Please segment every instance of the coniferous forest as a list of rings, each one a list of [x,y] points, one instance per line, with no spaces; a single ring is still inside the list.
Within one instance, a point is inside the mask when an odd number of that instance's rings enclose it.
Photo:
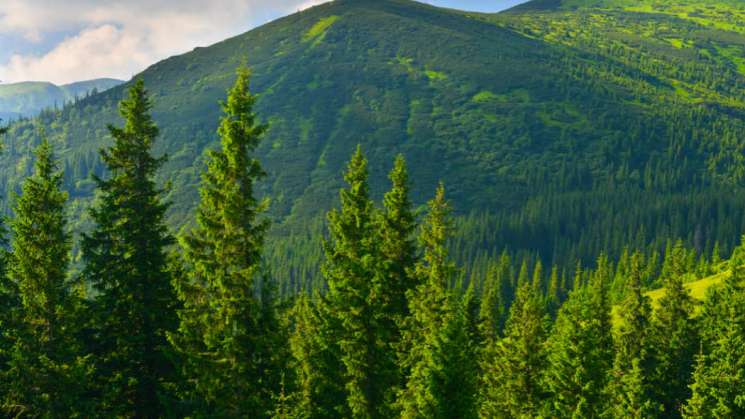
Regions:
[[[717,258],[697,260],[681,241],[667,247],[661,268],[639,251],[614,261],[601,253],[594,267],[565,272],[504,254],[493,260],[485,276],[467,281],[448,248],[455,231],[446,185],[439,184],[423,212],[415,209],[410,198],[411,182],[404,157],[396,157],[382,202],[371,199],[368,181],[368,161],[360,145],[349,160],[337,208],[327,213],[328,227],[322,246],[324,287],[280,299],[264,255],[269,224],[265,216],[269,200],[256,197],[256,182],[266,175],[255,153],[267,129],[253,110],[257,97],[250,92],[250,71],[242,66],[223,106],[219,126],[220,148],[211,151],[207,168],[201,174],[200,198],[193,226],[175,235],[163,222],[168,203],[153,178],[167,157],[152,155],[160,131],[150,115],[152,101],[141,79],[133,84],[119,107],[123,124],[108,126],[114,143],[100,151],[108,176],[96,179],[96,201],[89,213],[95,224],[80,240],[80,260],[71,260],[73,241],[65,210],[68,197],[61,187],[65,175],[45,134],[35,152],[34,171],[24,182],[7,226],[10,242],[3,257],[0,362],[2,409],[8,417],[221,417],[332,418],[661,417],[743,417],[745,413],[745,245],[736,247],[728,263]],[[700,304],[685,285],[686,278],[726,270],[730,271]],[[650,282],[664,285],[663,294],[653,300],[644,289]]]
[[[217,44],[158,62],[123,84],[0,126],[0,300],[0,417],[25,418],[745,418],[745,10],[739,0],[534,0],[497,14],[442,9],[406,0],[336,0],[286,17]]]

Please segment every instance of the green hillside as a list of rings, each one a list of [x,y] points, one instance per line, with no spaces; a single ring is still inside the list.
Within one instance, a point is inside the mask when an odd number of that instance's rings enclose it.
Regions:
[[[536,1],[502,14],[488,15],[440,9],[405,0],[337,0],[284,18],[215,45],[156,63],[140,75],[154,96],[154,115],[162,131],[158,152],[171,156],[159,177],[171,186],[169,219],[174,228],[187,222],[197,198],[198,175],[207,149],[215,146],[220,101],[235,77],[234,69],[246,59],[254,71],[254,90],[261,94],[258,112],[272,126],[259,154],[270,175],[261,192],[271,197],[276,239],[272,256],[290,277],[314,272],[322,214],[336,201],[343,165],[359,142],[371,161],[371,188],[377,198],[387,186],[385,175],[398,152],[409,160],[416,204],[430,197],[438,181],[444,180],[460,217],[461,241],[453,244],[459,258],[477,261],[504,248],[540,255],[545,261],[571,267],[578,258],[589,263],[604,249],[617,256],[625,246],[643,249],[662,246],[667,239],[680,237],[702,252],[709,252],[717,241],[728,252],[745,229],[745,160],[742,153],[745,139],[745,34],[727,22],[742,13],[729,2],[622,2]],[[75,200],[74,219],[85,226],[84,209],[92,193],[91,173],[102,174],[97,149],[109,142],[104,125],[117,121],[116,106],[126,87],[121,86],[40,117],[52,142],[65,160],[66,186]],[[32,122],[13,125],[0,164],[0,186],[7,195],[30,170],[30,149],[39,142]]]
[[[693,298],[699,301],[703,301],[707,295],[707,291],[712,287],[716,286],[721,283],[724,279],[730,275],[730,271],[725,271],[709,277],[687,283],[685,285]],[[658,300],[664,296],[666,291],[663,287],[649,292],[647,294],[652,301],[654,306]]]
[[[100,92],[122,83],[122,81],[113,79],[96,79],[59,86],[46,82],[25,82],[5,84],[0,84],[0,119],[13,119],[34,116],[44,109],[56,106],[61,107],[66,103],[73,101],[77,98],[82,98],[88,94]]]

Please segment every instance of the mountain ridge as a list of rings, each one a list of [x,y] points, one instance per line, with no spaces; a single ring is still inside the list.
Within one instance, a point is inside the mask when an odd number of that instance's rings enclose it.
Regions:
[[[745,81],[729,58],[744,38],[737,33],[705,28],[694,21],[630,11],[483,14],[448,10],[406,1],[338,0],[296,13],[216,44],[153,64],[140,74],[153,95],[154,116],[162,131],[157,152],[170,154],[159,181],[171,183],[169,220],[175,229],[189,224],[206,151],[217,146],[215,131],[220,114],[219,103],[246,57],[254,72],[254,91],[260,94],[257,111],[272,127],[257,153],[270,175],[259,189],[273,200],[270,215],[277,223],[276,234],[318,237],[303,230],[335,204],[345,162],[359,142],[370,158],[371,190],[378,199],[387,187],[386,174],[396,153],[403,153],[409,161],[416,205],[424,204],[440,180],[445,180],[458,214],[480,224],[478,239],[461,244],[463,253],[493,252],[505,247],[538,253],[545,259],[593,258],[603,250],[620,253],[622,243],[658,246],[663,238],[682,237],[709,250],[717,240],[727,250],[742,232],[739,185],[743,175],[738,139],[745,130],[741,95],[735,86]],[[118,122],[116,102],[124,96],[125,84],[40,118],[64,162],[76,221],[84,227],[93,188],[89,175],[104,175],[96,151],[108,141],[105,124]],[[30,147],[39,140],[29,122],[12,126],[6,152],[0,159],[0,183],[7,194],[29,170]],[[637,35],[662,22],[670,26],[669,34],[658,31],[646,40]],[[706,48],[712,58],[702,58],[693,51]],[[629,196],[640,202],[638,208],[628,208]],[[688,69],[677,73],[663,64]]]
[[[121,80],[108,78],[99,78],[90,80],[75,82],[62,85],[56,85],[50,82],[34,81],[0,84],[0,118],[7,119],[35,116],[44,109],[57,106],[61,107],[69,102],[90,94],[94,94],[125,82]]]

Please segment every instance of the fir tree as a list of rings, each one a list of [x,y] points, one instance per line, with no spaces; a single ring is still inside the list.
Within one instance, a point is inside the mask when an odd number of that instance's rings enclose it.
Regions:
[[[5,222],[5,218],[0,216],[0,374],[4,373],[10,357],[11,348],[13,344],[10,331],[17,329],[18,325],[17,321],[20,304],[20,300],[17,285],[7,277],[6,273],[9,256],[8,247],[7,232]],[[0,138],[9,131],[7,127],[0,127]],[[0,386],[0,391],[5,392]]]
[[[268,417],[273,410],[272,399],[279,393],[281,373],[276,354],[280,350],[274,299],[271,293],[260,295],[269,285],[262,275],[262,254],[268,222],[259,218],[268,204],[255,198],[255,183],[266,174],[253,154],[268,126],[259,123],[253,109],[257,98],[250,91],[250,70],[240,67],[235,83],[229,91],[219,129],[222,150],[211,152],[207,171],[203,174],[197,218],[197,227],[181,238],[187,270],[186,280],[175,285],[183,307],[179,312],[180,325],[177,333],[170,335],[170,340],[185,359],[184,373],[198,397],[206,402],[208,415],[215,417]]]
[[[392,391],[397,382],[395,360],[390,357],[391,352],[388,339],[379,339],[390,333],[387,328],[391,326],[390,318],[386,313],[383,296],[390,293],[382,291],[389,279],[380,270],[380,243],[376,220],[378,216],[369,197],[367,163],[359,146],[350,162],[345,178],[350,188],[341,190],[341,210],[332,210],[328,215],[330,240],[325,243],[326,258],[322,271],[328,283],[328,292],[324,300],[329,336],[333,341],[328,345],[338,345],[346,390],[346,403],[350,415],[362,418],[386,417],[390,415],[387,409],[393,396]]]
[[[703,314],[705,327],[709,327],[704,335],[707,352],[700,354],[693,376],[693,382],[691,386],[692,396],[685,407],[684,416],[691,418],[726,418],[745,417],[745,354],[742,349],[745,345],[745,247],[741,244],[733,253],[729,263],[731,275],[725,279],[722,288],[708,297],[713,302],[707,306]]]
[[[389,176],[392,186],[383,198],[384,210],[380,215],[380,252],[378,269],[382,280],[374,282],[378,288],[372,291],[380,301],[380,333],[378,337],[383,342],[385,363],[390,370],[386,377],[389,385],[399,387],[403,384],[403,379],[407,373],[400,370],[397,365],[397,353],[408,351],[407,343],[402,341],[401,329],[405,320],[409,315],[409,310],[407,296],[415,290],[417,281],[414,271],[417,255],[416,243],[413,236],[417,226],[416,219],[409,196],[409,180],[405,161],[402,155],[398,155]],[[388,395],[393,396],[396,390]],[[385,403],[391,403],[391,399]]]
[[[297,418],[324,419],[336,418],[346,413],[346,394],[342,377],[342,371],[338,368],[339,348],[334,343],[324,320],[324,315],[316,304],[303,294],[297,298],[292,311],[293,327],[290,343],[293,360],[291,365],[294,370],[296,378],[296,390],[291,396],[292,416]]]
[[[584,418],[600,417],[604,410],[605,402],[604,390],[607,384],[608,374],[613,361],[613,345],[611,333],[610,306],[607,291],[609,284],[609,275],[606,258],[600,257],[598,264],[598,268],[590,283],[574,290],[560,311],[548,342],[548,364],[545,382],[551,394],[548,410],[551,417]]]
[[[652,359],[649,348],[650,308],[649,298],[643,294],[641,279],[642,275],[642,256],[637,253],[631,257],[627,280],[628,292],[622,304],[622,308],[614,339],[615,355],[609,385],[609,415],[613,417],[636,418],[645,418],[655,416],[659,411],[658,407],[652,397],[649,379],[652,377]]]
[[[563,295],[564,290],[562,289],[557,266],[553,266],[551,271],[547,293],[547,307],[549,314],[552,318],[555,318],[563,300]]]
[[[536,288],[528,283],[523,283],[510,310],[510,315],[505,328],[504,338],[487,348],[482,363],[482,373],[480,393],[480,417],[535,417],[539,415],[546,396],[546,390],[542,383],[542,378],[546,365],[546,352],[545,343],[548,330],[548,319],[542,297]]]
[[[399,393],[397,402],[402,418],[469,418],[475,416],[475,381],[476,369],[473,345],[468,336],[468,323],[464,308],[458,304],[448,286],[456,270],[448,255],[447,242],[452,233],[449,206],[445,198],[444,186],[439,185],[435,198],[429,204],[430,211],[425,221],[420,238],[420,243],[424,250],[423,258],[417,265],[416,271],[420,284],[409,300],[411,315],[404,330],[405,336],[412,344],[410,351],[402,359],[403,369],[410,372],[407,378],[406,385]]]
[[[487,275],[482,293],[483,297],[481,301],[479,313],[479,333],[484,340],[484,345],[489,345],[495,341],[501,331],[501,320],[503,308],[501,290],[499,269],[496,265],[491,267]]]
[[[380,292],[384,295],[383,300],[385,313],[394,321],[393,330],[408,314],[407,294],[416,288],[417,283],[413,271],[417,259],[416,252],[416,244],[413,237],[417,226],[416,219],[409,196],[409,181],[406,163],[402,155],[398,155],[395,160],[394,166],[389,175],[392,185],[391,190],[384,195],[384,211],[382,215],[381,236],[381,248],[384,277]]]
[[[59,172],[48,141],[44,138],[36,153],[35,173],[24,181],[22,191],[15,208],[15,217],[10,224],[13,230],[12,253],[9,266],[9,277],[18,291],[22,308],[20,323],[13,331],[14,344],[10,353],[9,368],[1,380],[8,386],[3,404],[6,414],[38,417],[78,417],[92,414],[86,411],[87,401],[82,398],[89,368],[85,358],[80,356],[81,349],[75,340],[74,295],[67,277],[71,247],[71,235],[67,228],[65,209],[67,194],[61,191],[63,174]]]
[[[656,400],[662,403],[666,417],[680,417],[683,405],[690,396],[689,386],[694,367],[694,358],[699,348],[697,327],[693,319],[694,303],[683,283],[685,273],[684,258],[684,247],[679,240],[672,250],[672,258],[668,272],[668,276],[664,279],[665,295],[660,299],[653,323],[652,346],[655,352],[656,368],[652,383]]]
[[[166,247],[174,243],[163,220],[167,205],[161,201],[162,191],[155,186],[154,175],[165,159],[152,157],[151,150],[159,132],[149,113],[152,105],[141,79],[129,87],[129,97],[120,103],[120,112],[125,121],[124,128],[109,126],[109,131],[114,140],[114,145],[100,153],[111,175],[107,180],[96,179],[100,195],[98,202],[90,212],[94,225],[92,232],[83,236],[82,247],[85,280],[92,284],[98,294],[93,304],[92,325],[96,337],[91,349],[97,361],[96,373],[100,396],[100,414],[114,416],[157,417],[167,411],[167,388],[174,376],[174,367],[168,354],[169,348],[165,333],[176,327],[175,298],[167,268]]]

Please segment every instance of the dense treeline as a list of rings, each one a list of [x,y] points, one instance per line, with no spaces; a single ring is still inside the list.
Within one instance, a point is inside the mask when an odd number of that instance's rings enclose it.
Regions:
[[[35,154],[35,169],[16,200],[8,250],[3,253],[0,304],[0,395],[4,414],[16,417],[197,417],[358,418],[595,417],[742,417],[745,413],[745,356],[740,352],[745,339],[745,246],[736,247],[729,263],[731,273],[699,308],[684,286],[685,281],[722,270],[718,249],[708,258],[678,242],[668,244],[663,256],[626,250],[615,263],[602,254],[592,268],[544,268],[540,257],[508,253],[485,257],[483,267],[466,269],[455,260],[452,244],[456,227],[444,185],[440,184],[421,218],[410,198],[411,181],[403,156],[396,159],[389,177],[391,185],[380,206],[371,199],[367,160],[359,146],[348,164],[339,208],[329,212],[321,268],[323,281],[287,291],[282,299],[265,257],[268,201],[257,198],[256,182],[266,175],[255,153],[267,127],[257,120],[247,69],[241,69],[224,105],[219,131],[221,149],[212,151],[202,179],[195,224],[175,238],[163,221],[168,205],[154,178],[164,159],[151,154],[159,132],[150,115],[151,103],[142,81],[134,83],[120,106],[124,127],[108,126],[115,143],[100,152],[107,174],[96,178],[97,202],[90,211],[93,227],[81,240],[81,274],[71,274],[72,238],[66,216],[65,178],[48,142],[43,139]],[[664,284],[667,294],[653,306],[644,290]]]

